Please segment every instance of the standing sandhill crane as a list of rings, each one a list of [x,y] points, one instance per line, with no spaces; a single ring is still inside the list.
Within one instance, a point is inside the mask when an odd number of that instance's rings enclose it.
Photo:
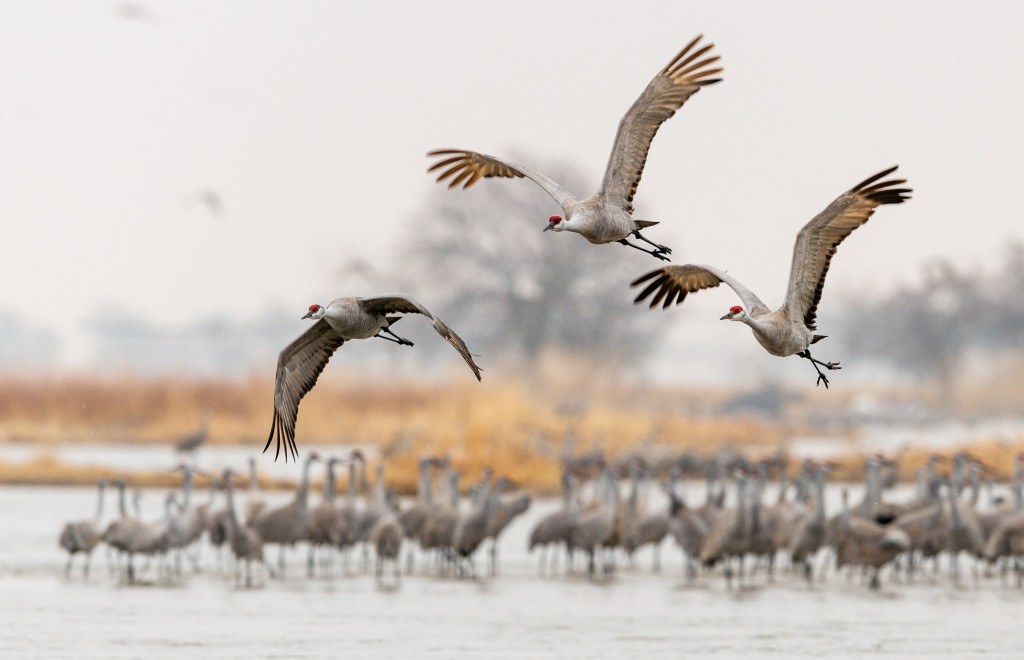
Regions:
[[[228,508],[226,502],[224,506],[209,513],[206,530],[208,538],[215,551],[216,570],[220,572],[222,565],[222,552],[225,545],[229,543],[230,525]],[[223,482],[219,479],[214,479],[211,484],[212,494],[223,490]],[[213,496],[211,493],[211,501]]]
[[[208,409],[204,408],[201,414],[200,426],[197,430],[182,437],[176,443],[176,451],[184,453],[193,452],[196,450],[208,440],[210,414]]]
[[[552,556],[551,563],[555,563],[557,568],[557,548],[549,549],[552,545],[556,546],[560,544],[564,546],[568,557],[571,531],[579,514],[579,504],[575,494],[575,481],[570,472],[568,466],[562,470],[562,507],[539,520],[531,532],[528,543],[528,549],[531,553],[535,547],[542,547],[542,553],[539,559],[539,573],[542,577],[545,572],[545,565],[548,554]]]
[[[1015,558],[1018,586],[1024,576],[1024,564],[1021,560],[1024,556],[1024,495],[1020,481],[1015,479],[1013,486],[1014,503],[1012,509],[1002,512],[992,532],[987,539],[984,551],[985,558],[991,563],[1004,558]]]
[[[653,294],[650,303],[652,309],[661,302],[664,310],[674,303],[682,303],[688,294],[715,287],[724,282],[733,289],[746,307],[734,306],[720,319],[740,322],[750,326],[756,339],[770,354],[781,357],[796,355],[809,360],[818,373],[818,382],[828,387],[829,381],[819,366],[831,370],[840,368],[838,362],[823,362],[810,356],[809,346],[826,336],[814,334],[817,310],[829,266],[838,246],[849,234],[868,220],[878,205],[903,203],[909,198],[910,188],[897,187],[907,182],[903,178],[880,181],[898,168],[892,167],[870,177],[840,196],[801,229],[796,238],[788,287],[784,304],[774,313],[752,292],[726,272],[712,266],[700,265],[667,266],[648,273],[632,282],[633,287],[648,283],[633,302],[640,303]]]
[[[751,517],[748,508],[748,481],[746,475],[741,475],[736,478],[737,498],[737,508],[723,511],[710,527],[702,545],[700,560],[705,567],[712,567],[720,561],[724,561],[727,586],[731,589],[733,571],[728,561],[737,558],[739,581],[743,580],[743,560],[750,547],[751,527]]]
[[[322,570],[326,573],[329,566],[334,548],[340,546],[343,532],[340,511],[335,501],[336,495],[336,488],[335,465],[341,461],[338,457],[332,456],[326,462],[326,475],[322,500],[311,510],[309,540],[311,553],[321,546],[326,548],[327,556],[321,560]]]
[[[375,574],[378,585],[383,586],[384,564],[388,561],[392,562],[394,586],[397,586],[400,579],[399,559],[403,537],[402,529],[395,512],[395,497],[393,489],[389,489],[386,496],[386,511],[374,524],[369,534],[369,539],[375,550]]]
[[[169,547],[169,525],[175,503],[174,493],[168,493],[165,503],[165,514],[163,519],[152,524],[144,522],[137,518],[128,516],[125,506],[125,494],[126,486],[124,480],[117,480],[115,483],[119,490],[119,502],[120,518],[110,523],[103,535],[103,540],[116,549],[127,555],[126,575],[128,582],[135,582],[134,554],[153,555],[165,555]]]
[[[662,542],[669,532],[669,512],[667,509],[662,511],[648,513],[634,512],[632,518],[625,521],[625,528],[622,541],[623,548],[626,552],[630,562],[633,563],[633,554],[639,549],[647,545],[653,546],[652,570],[656,572],[660,571],[660,551]],[[678,473],[673,471],[672,484],[668,487],[674,489],[674,482]]]
[[[438,555],[438,569],[447,564],[446,560],[451,559],[451,549],[456,526],[459,520],[459,486],[460,472],[449,467],[447,474],[447,501],[441,501],[429,512],[420,537],[420,546],[423,551],[436,550]]]
[[[346,573],[349,568],[349,562],[350,550],[356,541],[359,512],[357,508],[357,493],[360,473],[365,461],[362,452],[357,449],[350,453],[348,460],[349,473],[346,496],[338,511],[340,531],[338,545],[343,554]]]
[[[691,96],[703,87],[721,81],[710,77],[721,72],[721,68],[711,68],[720,56],[706,56],[714,44],[696,47],[702,36],[698,36],[673,58],[654,78],[621,120],[600,190],[591,197],[579,200],[555,182],[529,167],[512,161],[471,151],[446,149],[429,152],[428,157],[440,157],[427,171],[441,170],[437,182],[453,177],[448,188],[462,184],[465,189],[484,177],[528,178],[546,191],[561,207],[565,217],[551,216],[545,231],[571,231],[579,234],[595,245],[616,242],[638,249],[666,262],[671,250],[646,239],[639,231],[658,223],[632,219],[633,199],[643,171],[651,143],[662,123],[674,115]],[[627,240],[630,235],[654,247],[648,250]]]
[[[419,476],[417,500],[410,506],[401,512],[397,518],[402,528],[403,536],[411,541],[418,541],[429,513],[433,506],[433,496],[430,477],[430,468],[438,462],[434,458],[424,457],[419,460]],[[411,573],[413,566],[413,551],[411,542],[407,553],[407,571]]]
[[[310,515],[308,504],[309,475],[311,463],[319,459],[319,454],[313,450],[307,457],[303,468],[301,481],[293,501],[283,506],[265,511],[254,521],[253,526],[264,543],[279,543],[279,570],[283,577],[285,562],[284,555],[286,546],[293,546],[296,542],[307,539],[309,531]]]
[[[612,537],[617,535],[617,523],[619,504],[618,483],[612,471],[605,467],[602,482],[602,501],[593,509],[582,513],[577,517],[570,536],[570,545],[572,550],[579,549],[588,556],[588,577],[592,579],[596,577],[598,552],[608,546]],[[602,572],[604,577],[611,577],[612,563],[607,555],[602,563]]]
[[[191,500],[194,470],[187,463],[181,463],[174,470],[181,470],[183,475],[182,500],[179,511],[171,516],[169,530],[170,548],[177,551],[175,555],[175,572],[181,574],[181,557],[185,550],[199,539],[207,525],[209,509],[212,502],[213,492],[211,492],[211,502],[201,505],[193,505]],[[197,556],[191,556],[194,567],[198,571],[198,560]]]
[[[525,513],[532,503],[530,495],[524,492],[519,492],[512,495],[498,499],[488,525],[487,537],[491,540],[489,551],[489,571],[491,575],[497,575],[498,557],[498,543],[500,536],[515,518]]]
[[[367,501],[366,505],[357,516],[353,534],[353,542],[362,544],[362,570],[369,570],[369,557],[370,533],[380,518],[388,512],[388,506],[386,498],[385,475],[385,466],[381,463],[376,466],[376,477],[373,496],[372,500]],[[361,469],[365,463],[360,462]]]
[[[687,580],[691,582],[696,576],[697,562],[701,556],[703,543],[708,531],[708,527],[705,521],[697,511],[688,508],[683,499],[679,497],[675,489],[666,485],[664,490],[669,498],[669,531],[684,554],[684,560]]]
[[[105,476],[98,483],[98,501],[96,514],[94,518],[66,523],[59,538],[59,545],[69,553],[68,560],[65,571],[65,576],[70,577],[73,558],[76,553],[85,553],[85,559],[83,570],[83,576],[88,577],[92,551],[101,539],[103,532],[101,526],[103,511],[105,489],[109,481]]]
[[[241,563],[245,562],[245,581],[246,587],[252,587],[252,562],[258,562],[267,568],[268,573],[272,573],[265,562],[263,551],[263,543],[258,531],[249,526],[244,526],[239,522],[234,503],[232,473],[231,468],[225,468],[223,475],[223,483],[227,500],[227,510],[228,536],[232,552],[236,559],[236,584],[241,581]]]
[[[470,577],[476,577],[476,571],[472,556],[488,536],[489,529],[498,506],[497,502],[507,483],[505,477],[500,477],[492,488],[490,481],[491,471],[487,470],[478,495],[478,505],[474,510],[459,519],[453,534],[452,547],[457,559],[462,559],[468,564]],[[465,565],[459,564],[460,573]]]
[[[959,500],[959,491],[955,481],[950,483],[947,491],[949,507],[947,546],[950,557],[950,562],[952,577],[955,582],[959,580],[959,553],[964,552],[979,559],[984,556],[985,542],[980,526],[975,516],[972,508]]]
[[[248,526],[252,525],[256,518],[263,513],[266,507],[266,501],[263,497],[260,492],[256,461],[255,457],[250,456],[248,460],[249,468],[249,481],[247,498],[245,503],[244,512],[244,524]]]
[[[921,506],[901,514],[895,518],[891,524],[907,533],[911,543],[908,555],[907,570],[908,581],[912,576],[917,564],[922,559],[937,557],[948,544],[948,535],[947,524],[944,518],[943,502],[941,497],[935,497],[932,504]]]
[[[871,569],[870,587],[875,590],[880,587],[879,572],[882,567],[910,548],[911,544],[910,538],[902,529],[881,525],[869,518],[851,515],[848,503],[848,490],[843,488],[842,495],[843,510],[840,515],[837,541],[835,549],[836,557],[836,568],[840,569],[845,565],[860,566]]]
[[[795,521],[787,546],[790,554],[791,562],[794,566],[798,564],[802,565],[805,578],[809,584],[813,579],[813,569],[810,558],[821,548],[825,541],[826,532],[825,497],[825,480],[826,466],[819,466],[811,473],[814,487],[813,507],[812,511],[807,512]]]
[[[287,462],[289,451],[296,460],[295,427],[299,404],[304,395],[311,390],[334,352],[347,340],[377,337],[403,345],[413,346],[412,342],[393,334],[389,327],[403,317],[388,314],[421,314],[429,320],[436,331],[460,353],[477,378],[481,379],[480,368],[474,361],[462,339],[449,327],[413,298],[403,295],[386,295],[367,298],[349,297],[335,299],[325,307],[318,304],[311,305],[302,319],[316,319],[316,323],[285,348],[279,355],[276,373],[273,422],[264,452],[276,438],[275,461],[284,442]]]

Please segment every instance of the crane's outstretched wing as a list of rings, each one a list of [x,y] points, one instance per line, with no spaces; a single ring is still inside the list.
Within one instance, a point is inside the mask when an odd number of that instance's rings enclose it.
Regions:
[[[481,380],[481,369],[474,361],[464,341],[447,325],[435,317],[427,308],[411,297],[398,294],[359,298],[359,304],[365,312],[386,314],[393,313],[415,313],[423,315],[431,322],[435,330],[455,348],[470,367],[477,379]]]
[[[267,451],[271,442],[276,439],[275,462],[279,455],[284,441],[286,462],[290,454],[297,460],[297,450],[294,437],[299,404],[304,395],[311,390],[336,349],[346,341],[323,319],[322,318],[285,348],[279,355],[275,380],[274,415],[269,437],[263,451]]]
[[[505,178],[528,178],[545,190],[562,208],[566,216],[578,200],[557,183],[533,169],[516,162],[471,151],[446,149],[428,152],[427,157],[443,157],[427,169],[428,173],[444,168],[437,178],[437,182],[453,177],[448,187],[452,188],[462,183],[465,190],[482,178],[498,177]]]
[[[898,166],[894,166],[872,176],[855,186],[832,202],[828,207],[804,226],[798,234],[795,242],[790,277],[784,307],[790,319],[803,322],[809,330],[815,330],[816,313],[831,260],[839,244],[857,228],[867,222],[877,206],[885,204],[898,204],[908,200],[912,189],[900,186],[906,183],[906,179],[891,179],[878,182],[895,171]]]
[[[650,282],[633,301],[637,305],[653,294],[649,307],[653,310],[660,302],[665,310],[674,303],[681,304],[688,294],[715,287],[724,282],[737,293],[750,315],[756,317],[771,310],[751,291],[725,272],[711,266],[690,264],[668,266],[652,271],[633,281],[630,285],[634,287]]]
[[[721,78],[708,78],[723,71],[721,67],[711,67],[720,59],[718,55],[704,57],[714,45],[709,44],[696,48],[702,34],[688,44],[650,83],[621,120],[605,173],[601,189],[610,204],[617,204],[629,213],[633,211],[632,202],[644,168],[651,143],[662,123],[671,117],[690,97],[704,86],[719,82]]]

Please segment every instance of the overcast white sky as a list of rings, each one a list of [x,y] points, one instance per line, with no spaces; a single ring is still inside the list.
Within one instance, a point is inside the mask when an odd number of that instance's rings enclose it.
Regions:
[[[782,301],[794,233],[843,189],[896,162],[915,190],[911,203],[882,210],[842,246],[830,273],[822,309],[851,291],[877,290],[918,277],[922,261],[941,254],[967,266],[993,260],[1007,241],[1024,235],[1017,199],[1023,173],[1024,3],[906,2],[315,2],[139,2],[149,15],[126,19],[117,2],[2,1],[0,11],[0,308],[53,328],[69,344],[69,363],[88,332],[83,321],[110,304],[174,325],[219,311],[235,319],[253,318],[275,303],[302,309],[340,295],[372,293],[340,290],[336,268],[352,256],[378,261],[403,240],[402,227],[432,191],[425,151],[446,146],[517,155],[528,162],[570,161],[598,184],[619,118],[655,73],[695,34],[704,33],[722,57],[725,81],[696,95],[658,133],[637,196],[637,217],[661,220],[647,235],[675,248],[675,258],[727,267],[771,304]],[[706,292],[667,320],[676,334],[720,332],[723,345],[757,355],[750,334],[718,323],[719,312],[735,303],[729,291]],[[217,189],[228,209],[221,221],[185,198],[201,188]],[[549,236],[625,259],[619,246],[592,247],[570,233]],[[523,221],[523,232],[541,230],[545,218],[536,219]],[[638,274],[656,263],[636,252]],[[523,182],[485,181],[482,185],[530,185]],[[415,292],[429,305],[430,291]]]

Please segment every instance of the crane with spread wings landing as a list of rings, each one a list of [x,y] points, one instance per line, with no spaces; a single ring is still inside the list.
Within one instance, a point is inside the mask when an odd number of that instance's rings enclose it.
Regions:
[[[273,422],[264,452],[276,438],[276,460],[284,443],[286,460],[290,452],[297,460],[297,449],[295,443],[295,427],[299,404],[303,396],[312,389],[334,352],[347,340],[377,337],[403,345],[412,346],[412,342],[396,335],[390,330],[390,326],[402,317],[388,314],[421,314],[429,320],[437,332],[457,350],[480,381],[481,369],[474,361],[465,343],[454,331],[413,298],[402,295],[386,295],[366,298],[348,297],[335,299],[325,307],[318,304],[311,305],[302,319],[315,319],[316,323],[285,348],[279,355],[276,373]]]
[[[829,381],[819,366],[831,370],[840,369],[839,362],[823,362],[811,356],[809,346],[825,337],[816,333],[816,313],[829,267],[838,246],[846,237],[870,218],[876,207],[886,204],[900,204],[907,200],[912,190],[903,186],[905,179],[883,179],[897,170],[896,165],[868,178],[840,196],[801,229],[796,238],[788,288],[784,304],[774,313],[751,291],[724,271],[712,266],[700,265],[667,266],[647,273],[630,284],[635,287],[647,284],[633,302],[640,303],[650,297],[651,310],[661,303],[663,309],[683,302],[688,294],[715,287],[724,282],[734,290],[746,308],[734,305],[721,319],[740,322],[750,326],[757,341],[771,354],[780,357],[795,355],[809,360],[818,373],[817,385],[823,383],[828,388]]]
[[[562,208],[563,216],[551,216],[544,231],[573,231],[595,244],[617,242],[640,250],[667,262],[671,249],[648,240],[639,232],[658,222],[632,219],[633,198],[640,181],[652,140],[660,127],[695,93],[703,87],[721,81],[713,76],[722,72],[723,68],[713,66],[719,59],[719,55],[708,55],[714,44],[697,46],[702,36],[697,36],[649,83],[621,120],[601,187],[597,193],[584,200],[577,199],[556,182],[527,166],[508,160],[471,151],[446,149],[428,152],[427,156],[440,158],[427,171],[441,170],[437,182],[450,178],[449,189],[458,185],[468,188],[483,177],[528,178],[545,190]],[[654,247],[650,250],[629,241],[630,235]]]

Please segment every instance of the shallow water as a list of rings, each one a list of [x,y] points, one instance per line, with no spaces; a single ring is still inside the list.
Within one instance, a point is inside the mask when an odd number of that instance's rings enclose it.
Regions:
[[[202,548],[203,572],[155,584],[153,568],[137,586],[124,586],[107,571],[102,547],[94,553],[92,577],[83,580],[77,566],[70,581],[62,576],[65,556],[55,542],[64,520],[89,516],[94,504],[93,489],[0,487],[0,657],[179,658],[185,656],[288,658],[323,657],[391,658],[570,657],[576,658],[785,657],[830,654],[839,657],[882,654],[897,657],[1019,657],[1022,638],[1017,621],[1024,605],[1024,592],[990,577],[958,588],[943,580],[935,584],[884,584],[880,593],[832,574],[825,584],[809,589],[797,578],[785,575],[769,586],[759,574],[752,587],[730,593],[719,574],[701,576],[694,585],[685,585],[679,553],[669,540],[663,545],[663,573],[650,572],[650,551],[638,554],[637,568],[623,568],[609,581],[595,584],[579,577],[540,578],[524,543],[534,520],[558,505],[543,501],[511,526],[502,541],[502,575],[478,580],[429,577],[420,573],[404,576],[398,589],[378,590],[370,574],[345,574],[336,563],[334,579],[304,578],[304,548],[291,553],[285,580],[266,580],[257,589],[236,589],[230,576],[216,574],[211,548]],[[156,518],[161,498],[154,491],[145,498],[144,518]],[[268,559],[277,560],[277,550],[268,548]]]

